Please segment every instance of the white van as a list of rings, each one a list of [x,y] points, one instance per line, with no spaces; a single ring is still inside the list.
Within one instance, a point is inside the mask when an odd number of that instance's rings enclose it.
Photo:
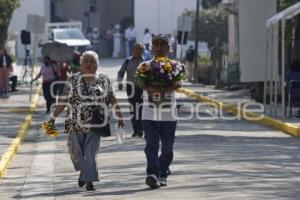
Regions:
[[[52,34],[50,40],[55,41],[60,43],[64,43],[71,47],[72,47],[80,52],[82,52],[86,50],[91,49],[91,43],[84,35],[79,29],[75,28],[69,28],[67,29],[52,29]]]
[[[48,42],[53,41],[54,41],[67,44],[68,46],[72,47],[76,50],[80,51],[81,53],[86,50],[91,49],[91,43],[84,35],[82,31],[82,26],[81,22],[61,22],[59,23],[46,23],[45,26],[45,35],[48,41]]]

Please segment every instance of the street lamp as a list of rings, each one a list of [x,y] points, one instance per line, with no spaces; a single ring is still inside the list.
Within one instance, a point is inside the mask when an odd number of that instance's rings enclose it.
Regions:
[[[198,38],[199,18],[199,14],[200,0],[197,0],[196,7],[196,12],[195,29],[195,49],[194,70],[194,83],[198,82],[196,81],[197,75],[198,58],[198,44],[199,38]]]

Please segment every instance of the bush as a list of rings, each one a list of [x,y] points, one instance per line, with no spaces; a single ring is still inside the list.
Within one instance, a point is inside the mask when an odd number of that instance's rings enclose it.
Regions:
[[[213,76],[212,64],[213,64],[212,62],[208,56],[200,56],[202,57],[198,57],[197,78],[198,82],[206,84],[211,84],[213,79],[212,74]]]

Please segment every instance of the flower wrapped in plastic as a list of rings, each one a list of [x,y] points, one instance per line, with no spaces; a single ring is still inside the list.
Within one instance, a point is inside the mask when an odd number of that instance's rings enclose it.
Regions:
[[[41,126],[45,134],[50,137],[57,137],[59,134],[58,130],[57,130],[53,124],[53,123],[46,121],[47,122],[43,122]]]
[[[183,64],[175,60],[170,59],[166,57],[157,57],[151,60],[141,63],[137,69],[136,75],[139,85],[143,87],[147,85],[158,87],[160,89],[174,85],[181,81],[185,79],[185,69]],[[167,94],[154,93],[156,94],[149,95],[149,101],[157,105],[163,102],[167,102],[171,101]]]

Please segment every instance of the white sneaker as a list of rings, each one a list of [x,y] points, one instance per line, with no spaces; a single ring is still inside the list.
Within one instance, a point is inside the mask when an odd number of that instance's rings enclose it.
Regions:
[[[167,186],[167,177],[161,177],[159,178],[160,186]]]

